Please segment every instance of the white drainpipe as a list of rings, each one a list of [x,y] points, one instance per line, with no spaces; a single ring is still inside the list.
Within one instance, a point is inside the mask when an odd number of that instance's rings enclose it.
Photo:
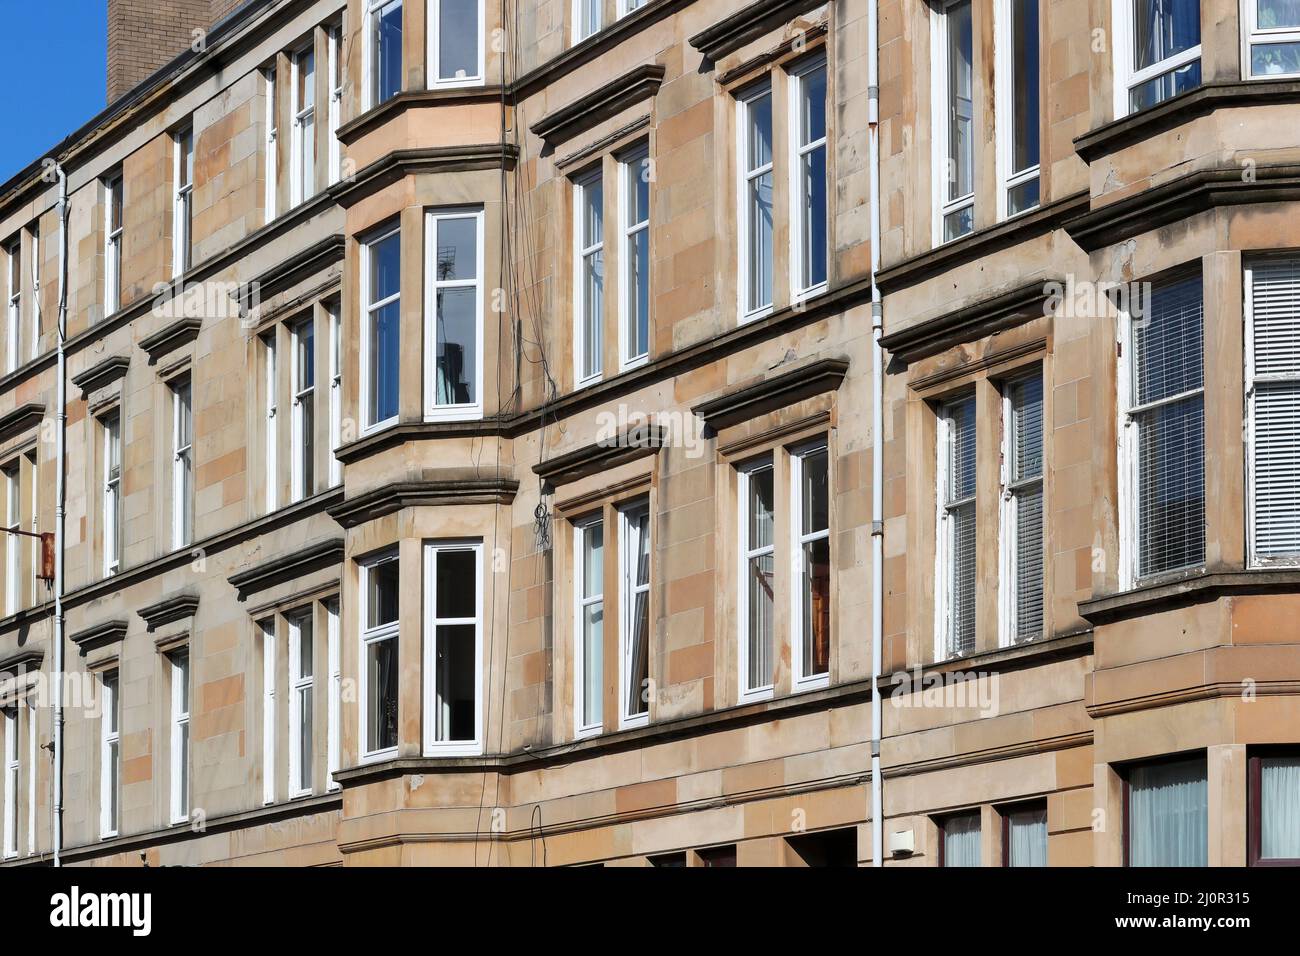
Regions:
[[[57,319],[57,423],[54,616],[53,653],[53,821],[52,832],[53,866],[61,866],[63,810],[64,724],[63,690],[64,680],[64,634],[65,626],[63,600],[65,591],[64,570],[65,518],[66,414],[67,397],[65,345],[67,326],[68,245],[68,189],[66,173],[61,166],[56,166],[59,185],[60,244],[59,249],[59,297]]]
[[[871,778],[872,862],[874,867],[883,867],[883,783],[881,773],[882,703],[880,693],[880,680],[883,663],[883,478],[884,366],[880,341],[883,331],[881,294],[875,282],[881,259],[880,246],[880,200],[878,0],[868,0],[868,130],[870,153],[870,230],[872,330],[873,334],[872,517],[872,769]]]

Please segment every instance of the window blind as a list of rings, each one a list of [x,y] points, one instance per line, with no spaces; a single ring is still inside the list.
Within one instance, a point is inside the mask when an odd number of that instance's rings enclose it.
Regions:
[[[1251,328],[1248,342],[1250,379],[1247,384],[1251,442],[1252,557],[1256,560],[1300,559],[1300,258],[1265,259],[1251,265]]]
[[[1043,421],[1043,387],[1040,373],[1010,384],[1008,390],[1011,432],[1008,493],[1010,497],[1014,534],[1012,575],[1014,591],[1012,598],[1012,640],[1017,643],[1041,636],[1044,622]]]
[[[976,549],[976,439],[975,398],[971,396],[949,403],[945,408],[947,439],[943,493],[944,499],[944,517],[947,554],[945,558],[948,577],[947,600],[947,651],[952,656],[969,653],[975,646]]]

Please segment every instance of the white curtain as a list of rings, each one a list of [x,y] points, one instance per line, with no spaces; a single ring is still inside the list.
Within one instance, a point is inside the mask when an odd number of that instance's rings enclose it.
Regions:
[[[1036,809],[1013,812],[1008,819],[1008,833],[1009,845],[1008,862],[1011,867],[1045,867],[1047,863],[1047,814],[1045,806]]]
[[[979,867],[981,862],[981,834],[979,813],[950,818],[945,822],[943,829],[945,867]]]
[[[1261,857],[1265,859],[1300,859],[1300,757],[1264,758],[1261,763]]]
[[[1207,866],[1208,842],[1207,802],[1208,792],[1205,759],[1136,767],[1129,774],[1129,846],[1131,866]]]

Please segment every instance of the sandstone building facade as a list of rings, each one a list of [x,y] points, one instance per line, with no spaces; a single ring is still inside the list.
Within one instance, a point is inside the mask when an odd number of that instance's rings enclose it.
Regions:
[[[148,34],[136,3],[110,0],[109,108],[0,188],[0,487],[7,531],[54,531],[64,436],[63,636],[37,539],[6,533],[0,543],[0,737],[4,864],[104,865],[1270,865],[1300,860],[1300,259],[1299,197],[1300,7],[1285,0],[273,0],[172,3],[184,31]],[[66,295],[65,402],[60,406],[60,290]],[[54,708],[58,640],[66,648],[61,710]],[[61,770],[50,747],[62,712]]]

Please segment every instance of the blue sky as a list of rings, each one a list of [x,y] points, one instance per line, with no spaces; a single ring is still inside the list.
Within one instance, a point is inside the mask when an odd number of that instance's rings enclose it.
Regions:
[[[0,77],[17,102],[11,103],[10,118],[0,139],[0,184],[10,178],[105,108],[105,56],[107,0],[39,0],[35,2],[0,0],[4,23],[0,31]],[[57,63],[58,73],[50,68]]]

